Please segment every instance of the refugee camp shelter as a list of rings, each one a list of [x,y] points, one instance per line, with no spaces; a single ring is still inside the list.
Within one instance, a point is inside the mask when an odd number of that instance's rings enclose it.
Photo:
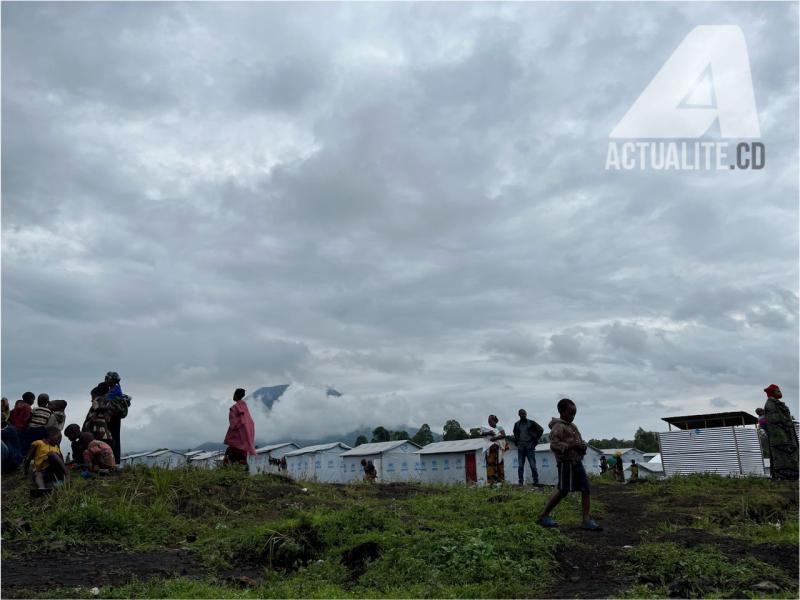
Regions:
[[[136,453],[121,457],[120,462],[120,467],[124,467],[131,466],[138,464],[144,464],[144,457],[151,453],[153,451],[142,452]],[[72,457],[76,460],[78,460],[82,457]]]
[[[289,452],[284,455],[287,463],[287,474],[292,478],[312,481],[332,483],[343,483],[344,481],[341,465],[342,461],[341,453],[352,448],[341,442],[330,443],[310,446]]]
[[[485,485],[487,481],[485,450],[489,447],[490,443],[480,437],[462,440],[444,441],[429,444],[416,452],[418,457],[417,470],[420,481],[424,483],[457,484],[468,484]]]
[[[184,457],[188,460],[192,457],[203,452],[202,450],[193,450],[184,453]]]
[[[248,467],[251,475],[264,474],[268,473],[277,474],[281,472],[279,466],[270,463],[270,459],[279,460],[289,452],[299,449],[299,445],[292,442],[284,442],[265,446],[256,449],[256,455],[252,455],[248,456]]]
[[[613,448],[611,449],[601,449],[602,454],[606,456],[607,459],[617,455],[618,452],[621,456],[623,461],[623,465],[628,466],[633,459],[638,463],[646,462],[645,457],[645,453],[635,448]]]
[[[360,460],[372,461],[376,469],[378,482],[405,482],[418,480],[418,474],[416,469],[417,457],[416,452],[422,447],[406,439],[394,441],[362,444],[341,454],[342,463],[343,481],[348,482],[363,481],[364,473]]]
[[[639,479],[664,479],[665,477],[664,472],[660,463],[647,462],[637,463],[639,467]],[[625,480],[630,480],[631,465],[629,463],[624,466],[624,474]]]
[[[764,475],[764,464],[760,441],[758,437],[756,417],[743,411],[738,411],[662,418],[669,424],[669,432],[659,432],[663,469],[666,477],[679,474],[701,473],[706,472],[727,475]]]
[[[219,466],[222,462],[224,456],[224,452],[220,450],[212,450],[210,451],[206,451],[196,454],[189,458],[189,465],[197,468],[206,469],[213,469]]]
[[[168,469],[173,469],[186,464],[186,458],[182,453],[167,449],[160,449],[147,454],[142,458],[142,462],[150,467],[156,467]]]
[[[549,485],[557,485],[558,475],[555,455],[550,448],[549,443],[537,444],[535,451],[537,468],[540,484]],[[519,462],[517,448],[513,442],[509,442],[510,449],[505,454],[504,460],[505,464],[505,481],[511,483],[517,483]],[[582,462],[587,473],[600,474],[600,459],[603,453],[593,446],[589,446]],[[524,482],[528,484],[532,483],[533,479],[530,467],[526,459],[524,474]]]

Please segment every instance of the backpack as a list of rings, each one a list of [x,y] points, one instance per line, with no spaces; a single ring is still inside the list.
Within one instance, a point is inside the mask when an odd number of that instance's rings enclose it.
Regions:
[[[131,397],[125,394],[121,394],[107,399],[112,413],[122,419],[126,417],[128,413],[128,409],[131,403]]]

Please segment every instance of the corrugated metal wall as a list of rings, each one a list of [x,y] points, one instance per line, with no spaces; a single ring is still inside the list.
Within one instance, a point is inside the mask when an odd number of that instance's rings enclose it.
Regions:
[[[763,457],[756,429],[737,427],[720,427],[716,428],[663,432],[659,434],[664,472],[667,477],[671,475],[709,472],[725,475],[743,474],[748,475],[764,475]]]

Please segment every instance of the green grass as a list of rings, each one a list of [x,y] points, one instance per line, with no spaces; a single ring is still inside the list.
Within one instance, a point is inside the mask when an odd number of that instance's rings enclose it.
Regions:
[[[663,597],[671,591],[682,597],[752,597],[756,594],[751,590],[757,583],[767,580],[787,589],[791,587],[791,583],[782,571],[751,557],[744,557],[734,561],[711,547],[692,549],[669,543],[643,544],[627,552],[623,560],[616,561],[615,567],[620,573],[637,576],[641,582],[626,594],[627,597]]]
[[[180,547],[194,553],[209,574],[209,579],[166,578],[101,589],[101,597],[387,597],[438,596],[459,597],[534,596],[549,585],[558,566],[554,553],[572,543],[562,532],[542,529],[534,523],[547,498],[544,494],[518,490],[456,487],[420,487],[403,490],[393,499],[391,489],[365,485],[341,486],[298,484],[270,476],[250,477],[236,468],[212,471],[131,469],[109,479],[73,479],[67,486],[46,497],[30,501],[25,485],[4,494],[4,520],[24,522],[26,526],[10,529],[4,539],[19,546],[138,551]],[[558,507],[556,514],[564,526],[579,524],[579,497],[570,497]],[[245,567],[259,579],[258,587],[245,587],[217,578],[227,571]],[[60,597],[87,597],[89,589],[58,589]]]

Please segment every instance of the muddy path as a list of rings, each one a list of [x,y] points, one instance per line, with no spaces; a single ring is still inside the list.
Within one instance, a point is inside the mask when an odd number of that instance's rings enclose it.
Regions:
[[[645,496],[638,495],[632,487],[625,485],[604,485],[593,488],[592,497],[605,505],[605,511],[598,521],[604,528],[604,532],[587,532],[575,527],[561,530],[579,544],[560,553],[558,557],[561,569],[553,586],[541,595],[545,598],[606,598],[616,596],[636,584],[636,578],[618,573],[614,567],[614,561],[623,560],[627,548],[650,542],[672,542],[687,548],[705,545],[713,546],[733,561],[746,557],[752,557],[783,570],[792,579],[796,579],[800,568],[800,559],[795,551],[790,552],[784,547],[771,544],[757,544],[740,539],[714,535],[705,531],[688,527],[692,520],[693,507],[704,504],[709,498],[683,498],[667,505],[659,503]],[[652,533],[657,526],[668,522],[688,526],[675,532],[656,535]],[[796,504],[796,497],[789,491],[787,497]]]
[[[545,598],[607,598],[616,594],[633,583],[631,578],[616,574],[612,565],[625,551],[625,546],[633,546],[640,542],[640,531],[654,526],[662,521],[661,516],[645,511],[645,499],[634,494],[629,487],[605,485],[595,487],[592,491],[592,498],[605,504],[605,513],[598,521],[605,529],[601,532],[584,531],[578,528],[562,528],[562,532],[574,539],[578,544],[558,554],[561,570],[554,585],[541,596]]]

